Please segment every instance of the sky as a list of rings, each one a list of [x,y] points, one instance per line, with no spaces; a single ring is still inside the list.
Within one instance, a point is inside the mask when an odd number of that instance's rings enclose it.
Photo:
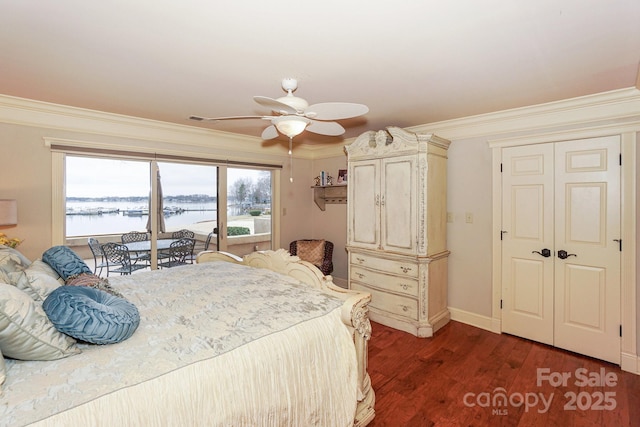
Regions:
[[[150,162],[114,159],[102,159],[85,157],[67,156],[66,173],[66,197],[96,197],[113,196],[128,197],[137,196],[144,197],[148,196],[150,187],[149,173],[150,169]],[[162,183],[163,196],[171,196],[197,194],[216,195],[216,166],[158,162]],[[228,168],[228,184],[232,183],[240,177],[248,177],[255,181],[264,171],[233,168]]]

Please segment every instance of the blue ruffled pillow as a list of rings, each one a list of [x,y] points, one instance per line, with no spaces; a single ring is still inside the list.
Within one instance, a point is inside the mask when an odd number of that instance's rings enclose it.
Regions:
[[[54,269],[62,278],[65,281],[71,276],[77,275],[83,273],[94,273],[81,258],[72,250],[66,246],[54,246],[43,253],[42,260]]]
[[[43,309],[57,330],[79,340],[95,344],[110,344],[124,341],[133,335],[140,322],[139,312],[136,306],[126,300],[97,289],[88,287],[68,286],[64,285],[54,290],[46,299],[43,304]]]

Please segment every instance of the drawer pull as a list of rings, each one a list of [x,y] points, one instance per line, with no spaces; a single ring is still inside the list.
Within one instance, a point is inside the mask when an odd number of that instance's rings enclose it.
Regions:
[[[356,257],[356,260],[361,264],[365,262],[365,259],[364,258]]]
[[[366,276],[361,273],[356,273],[356,275],[357,275],[359,279],[362,279]]]
[[[399,268],[405,273],[406,273],[412,270],[410,267],[406,267],[402,266]]]
[[[408,312],[409,310],[409,309],[405,304],[404,306],[403,304],[402,309],[404,312]]]
[[[399,284],[402,289],[406,291],[407,290],[409,289],[410,285],[406,284]]]

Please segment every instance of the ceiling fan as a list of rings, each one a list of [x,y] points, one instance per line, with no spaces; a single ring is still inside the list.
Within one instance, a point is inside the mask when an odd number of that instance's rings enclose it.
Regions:
[[[293,78],[284,78],[281,85],[288,95],[275,99],[262,96],[254,96],[254,100],[259,104],[271,110],[272,115],[236,116],[209,118],[191,115],[190,119],[198,121],[215,121],[249,119],[258,119],[267,120],[272,123],[262,132],[261,138],[266,140],[276,138],[280,133],[289,137],[291,143],[292,138],[306,130],[320,135],[337,136],[342,135],[346,130],[334,120],[346,119],[364,115],[369,111],[367,105],[341,102],[331,102],[309,105],[305,99],[294,96],[293,92],[297,89],[297,80]]]

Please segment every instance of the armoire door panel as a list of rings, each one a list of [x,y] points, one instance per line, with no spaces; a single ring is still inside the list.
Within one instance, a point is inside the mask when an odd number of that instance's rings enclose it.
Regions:
[[[374,247],[378,247],[379,201],[379,194],[376,193],[376,185],[378,178],[378,167],[376,162],[363,162],[354,163],[349,174],[349,197],[353,202],[350,208],[358,211],[358,215],[350,215],[350,225],[352,242],[362,245]]]
[[[411,197],[415,192],[415,175],[414,156],[408,157],[390,158],[382,160],[383,173],[381,177],[383,189],[380,202],[381,207],[382,233],[382,247],[388,250],[411,253],[415,252],[416,241],[415,226],[410,226],[415,223],[415,207],[416,197]]]

